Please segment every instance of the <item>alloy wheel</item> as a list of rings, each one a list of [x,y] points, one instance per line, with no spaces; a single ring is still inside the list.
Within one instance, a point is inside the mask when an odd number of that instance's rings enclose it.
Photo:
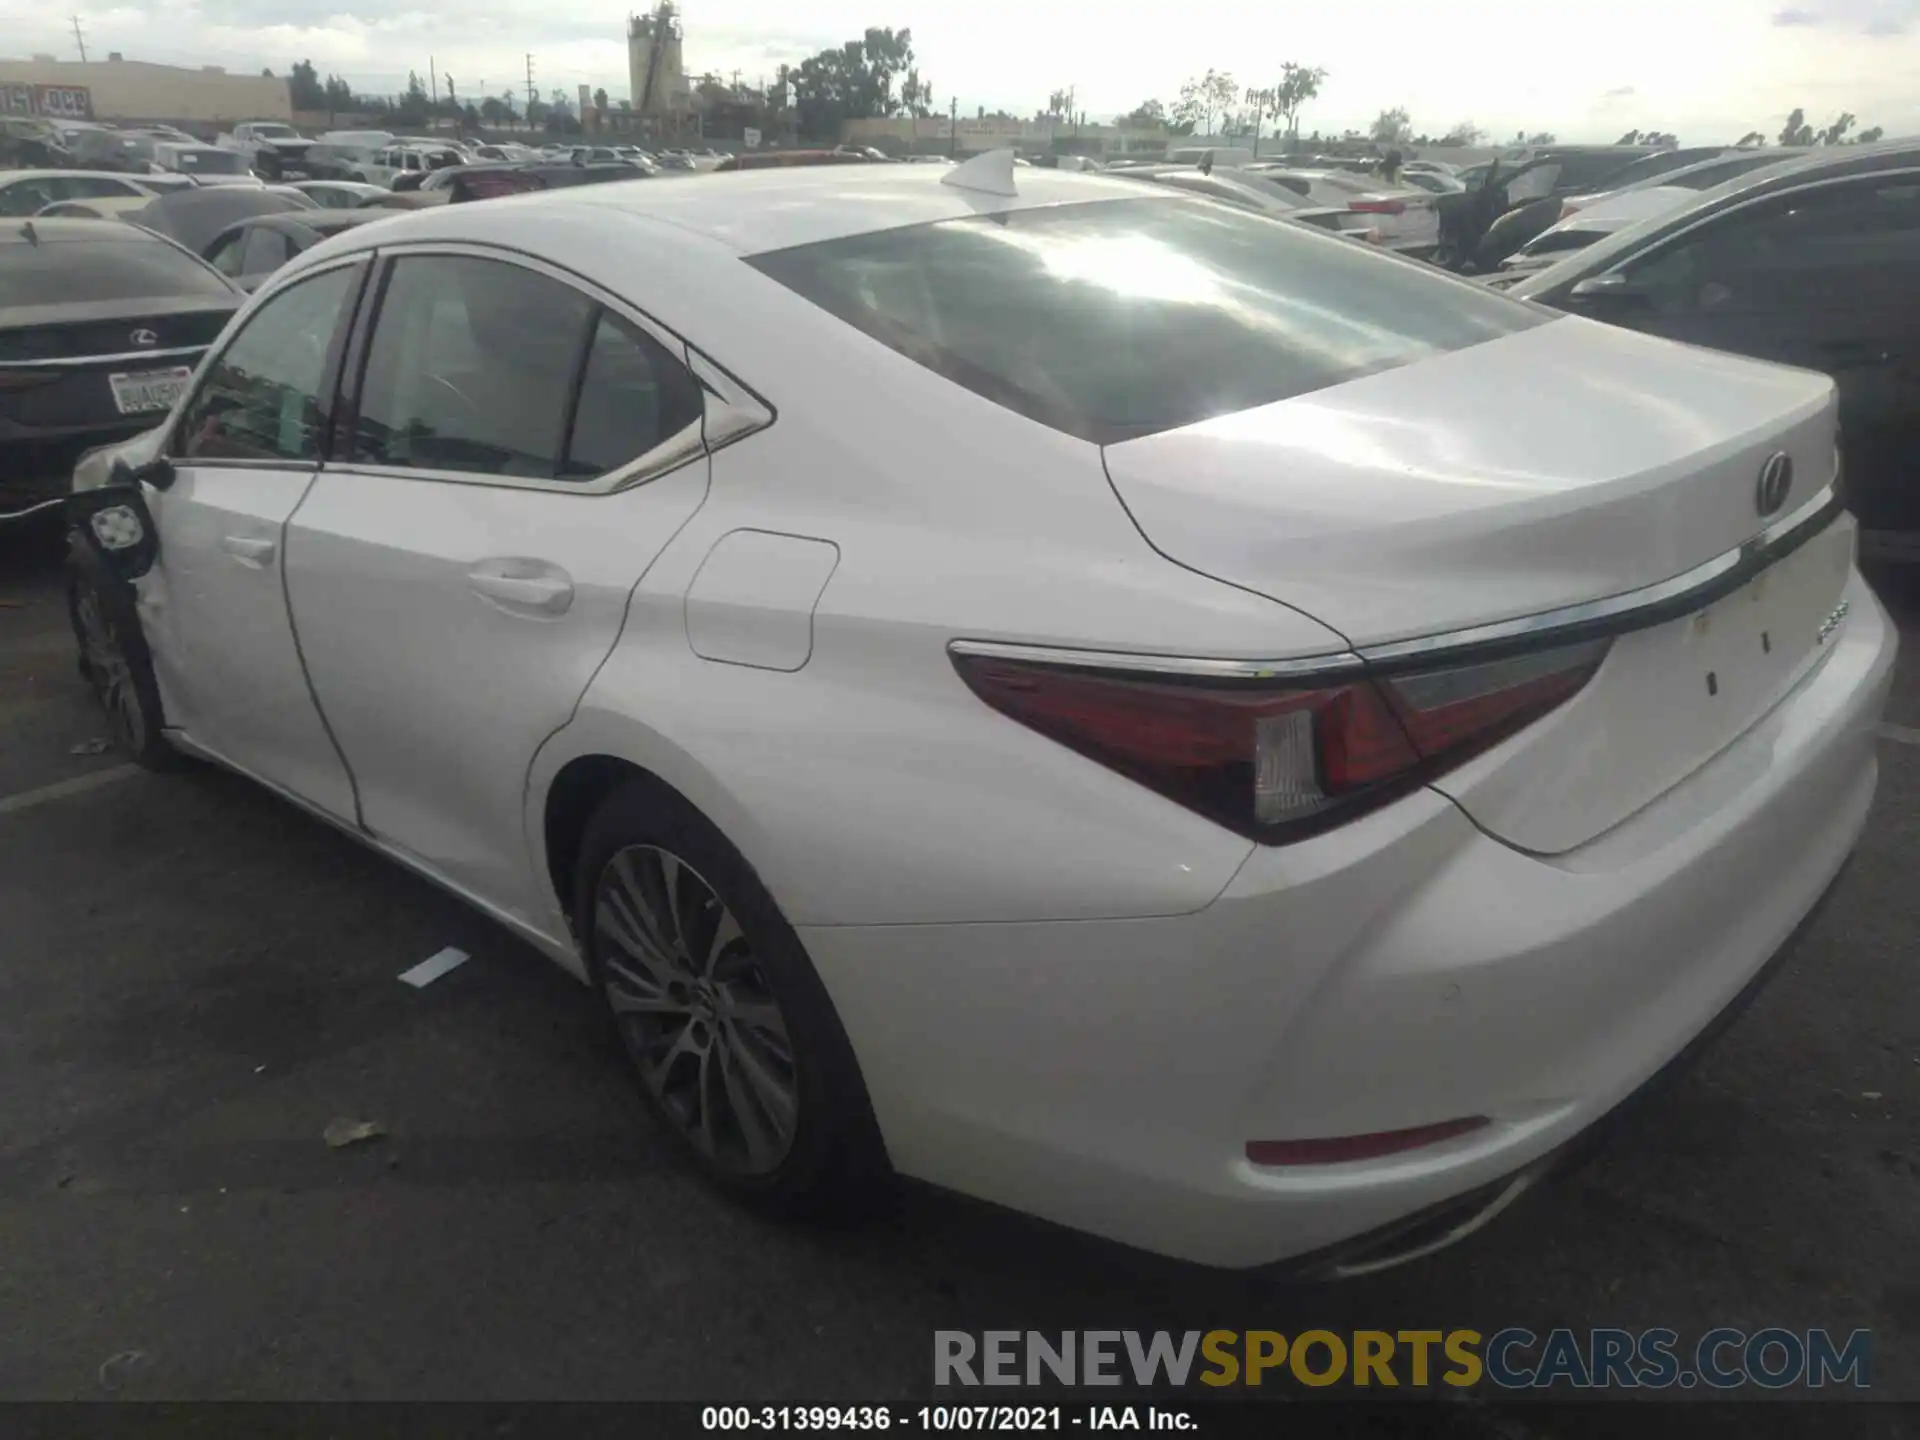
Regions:
[[[75,604],[89,680],[96,696],[107,713],[114,737],[124,748],[138,754],[147,741],[147,723],[131,665],[113,625],[108,618],[99,591],[91,584],[80,585]]]
[[[602,872],[594,894],[595,947],[606,997],[644,1083],[673,1123],[702,1154],[727,1171],[746,1176],[766,1175],[779,1168],[792,1146],[799,1113],[799,1082],[786,1018],[738,921],[710,884],[680,857],[654,845],[632,845],[614,853]]]

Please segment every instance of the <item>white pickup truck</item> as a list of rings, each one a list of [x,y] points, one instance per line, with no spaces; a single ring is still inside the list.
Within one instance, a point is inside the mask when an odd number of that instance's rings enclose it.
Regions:
[[[313,143],[285,122],[255,121],[236,124],[230,132],[220,134],[215,143],[219,148],[239,151],[247,157],[251,169],[267,181],[307,178],[306,160],[307,152]]]

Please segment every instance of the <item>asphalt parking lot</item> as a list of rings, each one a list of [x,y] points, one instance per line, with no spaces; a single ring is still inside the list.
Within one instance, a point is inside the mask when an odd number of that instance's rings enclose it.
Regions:
[[[201,767],[157,777],[85,750],[106,731],[74,667],[51,530],[0,530],[0,1397],[23,1399],[911,1399],[928,1393],[935,1328],[1479,1327],[1870,1328],[1875,1396],[1920,1399],[1920,929],[1920,576],[1885,584],[1908,639],[1885,734],[1879,800],[1856,861],[1773,985],[1686,1079],[1571,1173],[1465,1244],[1419,1264],[1334,1288],[1299,1288],[1163,1263],[944,1196],[912,1191],[870,1222],[836,1229],[780,1228],[714,1199],[651,1129],[587,992],[510,936],[442,894],[240,780]],[[420,991],[396,977],[449,944],[473,960]],[[336,1117],[379,1121],[386,1138],[336,1151],[321,1138]]]

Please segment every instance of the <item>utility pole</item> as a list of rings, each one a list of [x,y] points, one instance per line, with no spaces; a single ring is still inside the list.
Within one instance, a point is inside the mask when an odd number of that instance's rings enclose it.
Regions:
[[[957,158],[957,95],[951,98],[950,105],[949,158]]]
[[[534,82],[534,56],[529,52],[525,57],[526,73],[527,111],[530,125],[538,98]]]
[[[434,111],[437,107],[438,99],[438,88],[436,68],[434,57],[430,56],[430,76],[427,94],[428,104],[426,123],[429,130],[436,128],[434,124]]]
[[[82,63],[86,63],[87,59],[86,47],[82,27],[82,23],[78,14],[72,17],[72,26]]]

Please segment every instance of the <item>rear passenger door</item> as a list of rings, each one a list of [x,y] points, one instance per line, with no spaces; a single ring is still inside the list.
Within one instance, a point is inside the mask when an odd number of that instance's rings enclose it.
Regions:
[[[532,920],[542,903],[524,835],[523,786],[537,747],[563,724],[620,633],[632,587],[706,495],[708,464],[702,437],[702,394],[680,341],[610,295],[530,259],[471,247],[437,246],[395,250],[385,262],[373,324],[360,326],[348,361],[343,426],[288,538],[288,592],[312,684],[357,782],[364,827],[443,878],[512,916]]]

